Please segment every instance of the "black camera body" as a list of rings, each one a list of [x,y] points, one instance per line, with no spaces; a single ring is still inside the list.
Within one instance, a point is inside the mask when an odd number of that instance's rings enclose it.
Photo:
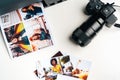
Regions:
[[[79,27],[73,32],[71,37],[73,41],[83,47],[84,46],[88,45],[94,37],[102,28],[105,23],[107,27],[109,27],[115,23],[117,19],[117,18],[113,13],[116,11],[113,6],[113,2],[112,4],[106,3],[108,4],[105,4],[99,0],[89,0],[91,1],[87,4],[86,9],[86,13],[87,15],[91,15],[91,17]]]

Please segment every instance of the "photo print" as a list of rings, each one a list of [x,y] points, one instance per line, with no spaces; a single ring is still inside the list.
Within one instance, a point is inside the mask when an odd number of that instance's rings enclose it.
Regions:
[[[17,24],[7,28],[4,28],[5,35],[9,46],[10,50],[12,54],[13,59],[15,57],[16,57],[29,53],[32,51],[32,46],[31,48],[30,43],[26,34],[26,33],[23,23],[19,23]]]
[[[0,16],[0,23],[1,29],[3,36],[4,39],[7,46],[8,50],[9,53],[11,58],[15,58],[21,56],[25,54],[31,53],[33,52],[49,46],[52,46],[53,44],[52,38],[51,36],[50,29],[44,14],[44,10],[43,6],[41,2],[37,3],[35,3],[23,8],[10,12]]]
[[[57,80],[80,80],[80,79],[68,76],[63,76],[65,75],[58,74],[57,76]]]
[[[44,16],[41,16],[37,17],[33,19],[29,20],[25,22],[26,28],[25,26],[27,34],[29,38],[29,40],[32,46],[33,50],[33,51],[40,50],[42,48],[53,45],[50,33],[49,32],[49,27],[48,29],[45,19],[44,21]]]
[[[19,10],[20,14],[22,15],[22,19],[25,20],[31,19],[32,18],[36,16],[40,16],[43,15],[43,8],[42,10],[43,6],[42,3],[35,3],[24,7],[20,9]]]
[[[48,59],[48,58],[45,60],[45,58],[44,59],[44,60],[41,59],[37,65],[37,68],[38,76],[40,80],[42,79],[41,76],[42,71],[45,76],[46,74],[46,77],[50,77],[54,78],[52,77],[56,76],[55,79],[49,79],[52,80],[60,80],[58,76],[58,75],[62,76],[66,76],[66,80],[68,76],[68,79],[72,78],[70,79],[73,80],[87,80],[89,71],[91,64],[91,62],[84,60],[82,60],[78,58],[72,57],[74,56],[66,55],[64,54],[59,51],[59,53],[58,51],[55,55]],[[42,80],[46,80],[48,79],[44,79]],[[43,62],[45,61],[46,61],[47,62]]]
[[[4,28],[15,24],[20,22],[21,21],[21,17],[18,11],[16,10],[14,11],[13,11],[9,13],[3,14],[5,15],[0,16],[0,22],[2,27]],[[13,14],[14,14],[14,15],[13,16]]]

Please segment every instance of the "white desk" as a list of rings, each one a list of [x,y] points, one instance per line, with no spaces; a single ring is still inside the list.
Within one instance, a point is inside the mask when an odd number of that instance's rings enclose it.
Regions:
[[[88,1],[89,0],[69,0],[51,7],[45,9],[47,19],[51,27],[51,31],[53,35],[54,43],[55,43],[54,46],[44,49],[41,50],[41,51],[26,55],[25,55],[14,60],[12,60],[9,58],[7,50],[3,39],[1,33],[0,36],[0,80],[37,80],[33,72],[34,71],[36,67],[36,63],[35,63],[39,58],[46,57],[52,55],[58,51],[66,52],[68,54],[76,56],[82,58],[80,59],[85,59],[90,61],[93,63],[92,64],[89,75],[88,80],[120,80],[120,35],[120,29],[112,26],[110,29],[106,27],[104,27],[92,41],[89,45],[83,48],[82,48],[78,45],[76,45],[72,42],[69,39],[70,36],[75,29],[85,21],[87,20],[88,16],[83,13],[83,10],[86,5]],[[120,24],[120,8],[119,8],[116,13],[116,16],[118,17],[118,21]],[[118,0],[114,0],[119,6],[120,2],[119,0]],[[112,1],[109,0],[111,3]]]

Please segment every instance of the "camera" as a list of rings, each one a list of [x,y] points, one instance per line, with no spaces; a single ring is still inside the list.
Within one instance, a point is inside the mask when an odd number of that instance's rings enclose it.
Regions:
[[[91,41],[96,35],[103,27],[103,25],[107,25],[105,26],[109,27],[111,26],[116,22],[117,18],[113,13],[116,11],[114,7],[113,6],[114,3],[111,4],[107,3],[106,4],[99,0],[90,0],[90,1],[87,5],[85,9],[85,13],[88,15],[91,15],[89,19],[86,21],[74,31],[73,32],[71,37],[74,42],[78,44],[82,47],[83,47],[89,44]]]

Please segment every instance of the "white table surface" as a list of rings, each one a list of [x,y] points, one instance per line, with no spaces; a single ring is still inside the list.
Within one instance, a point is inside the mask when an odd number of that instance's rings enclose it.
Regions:
[[[2,36],[0,32],[0,80],[37,80],[33,72],[35,70],[36,66],[36,61],[40,59],[39,58],[47,57],[52,55],[58,51],[60,50],[61,51],[67,53],[67,54],[76,56],[81,58],[82,59],[88,60],[92,62],[92,66],[91,66],[89,75],[88,80],[120,80],[120,29],[113,26],[110,28],[104,27],[92,41],[88,46],[84,47],[83,48],[78,45],[75,44],[71,41],[69,39],[70,36],[75,29],[85,21],[87,20],[88,16],[83,13],[84,8],[88,2],[88,0],[69,0],[67,1],[66,1],[51,7],[45,9],[47,19],[49,23],[54,41],[54,46],[47,48],[41,50],[37,52],[22,56],[16,59],[11,60],[8,54],[8,53]],[[118,21],[116,22],[120,23],[120,8],[118,8],[115,14],[118,18]],[[120,5],[120,1],[118,0],[113,0],[117,3],[116,4]],[[112,2],[112,0],[103,0],[105,1]]]

